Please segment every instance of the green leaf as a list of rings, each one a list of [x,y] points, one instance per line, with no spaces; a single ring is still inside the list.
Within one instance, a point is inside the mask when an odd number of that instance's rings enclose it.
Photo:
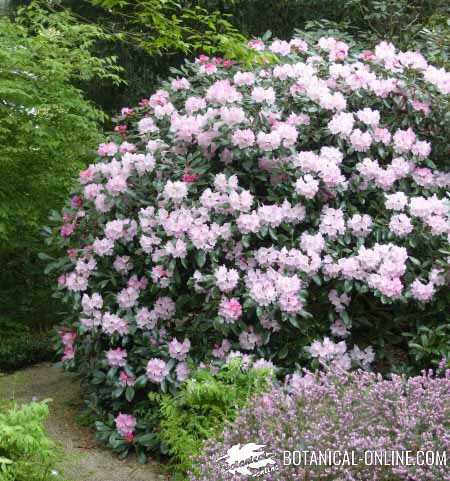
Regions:
[[[289,349],[287,344],[286,343],[282,349],[278,351],[277,358],[282,359],[286,358],[289,352]]]
[[[278,240],[278,238],[276,233],[272,227],[269,227],[268,231],[269,231],[270,236],[276,243]]]
[[[42,260],[54,260],[54,258],[45,253],[40,252],[39,254],[38,252],[38,258]]]
[[[128,402],[130,402],[133,400],[135,393],[135,391],[133,387],[131,386],[126,387],[125,396]]]
[[[310,319],[313,318],[313,315],[310,313],[302,309],[302,310],[299,311],[299,315],[304,318],[306,319]]]
[[[422,265],[421,264],[421,263],[417,258],[410,256],[409,255],[409,260],[414,264],[418,266]]]
[[[201,268],[205,265],[206,261],[206,253],[202,250],[198,250],[195,255],[195,259],[197,264],[199,268]]]
[[[351,325],[351,321],[349,316],[347,312],[346,311],[342,311],[340,314],[340,316],[342,320],[346,326],[350,326]]]
[[[111,394],[113,398],[118,398],[123,394],[124,388],[122,387],[117,387],[113,389]]]
[[[135,442],[147,447],[151,447],[157,442],[157,438],[155,433],[147,433],[145,434],[139,435],[134,438]]]
[[[300,327],[298,320],[295,316],[289,316],[288,321],[289,319],[290,324],[297,328],[301,328]]]

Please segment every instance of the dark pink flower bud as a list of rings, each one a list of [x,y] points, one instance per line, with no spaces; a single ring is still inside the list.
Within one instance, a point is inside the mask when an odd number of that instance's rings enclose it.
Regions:
[[[76,208],[81,206],[83,204],[83,200],[80,196],[76,195],[77,196],[72,197],[71,202],[72,207]]]
[[[197,178],[196,174],[192,174],[186,173],[182,175],[182,181],[185,182],[190,183],[195,182],[196,178]]]
[[[209,57],[205,55],[201,54],[198,58],[199,63],[204,64],[202,63],[207,63],[209,61]]]

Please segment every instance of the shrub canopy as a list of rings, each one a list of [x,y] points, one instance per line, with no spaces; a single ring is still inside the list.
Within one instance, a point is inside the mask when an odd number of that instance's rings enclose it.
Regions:
[[[250,41],[254,62],[244,67],[227,60],[202,56],[181,68],[153,94],[134,108],[123,108],[114,132],[98,149],[98,160],[83,171],[63,212],[51,215],[57,227],[48,232],[63,254],[59,259],[50,259],[48,270],[59,273],[57,294],[72,308],[61,336],[66,364],[83,372],[94,384],[98,399],[111,410],[134,409],[130,404],[145,386],[173,392],[192,367],[204,362],[216,363],[241,351],[290,370],[312,356],[324,361],[339,354],[342,366],[371,363],[373,354],[356,346],[347,354],[345,342],[310,343],[328,334],[353,344],[352,323],[370,323],[388,306],[423,306],[438,299],[448,272],[449,209],[445,191],[449,184],[446,111],[450,86],[450,74],[429,64],[419,52],[398,52],[393,45],[382,41],[373,51],[353,52],[344,41],[322,37],[316,45],[297,38],[289,42],[276,40],[267,46],[260,40]]]

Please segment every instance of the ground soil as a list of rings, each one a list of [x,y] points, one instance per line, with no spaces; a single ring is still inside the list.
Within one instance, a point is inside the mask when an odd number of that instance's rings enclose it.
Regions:
[[[168,476],[155,461],[150,461],[144,465],[139,464],[135,458],[131,457],[125,460],[120,460],[109,451],[96,443],[93,433],[89,428],[84,427],[77,423],[76,419],[82,405],[82,390],[76,377],[49,363],[44,363],[22,370],[10,375],[0,375],[0,396],[6,399],[14,399],[19,402],[28,402],[34,400],[50,399],[50,415],[47,419],[45,425],[49,435],[53,439],[62,447],[64,454],[62,461],[56,466],[56,470],[70,481],[156,481],[169,480]]]

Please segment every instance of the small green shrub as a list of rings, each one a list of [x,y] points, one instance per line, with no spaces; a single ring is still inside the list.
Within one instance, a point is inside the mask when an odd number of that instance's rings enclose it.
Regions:
[[[175,469],[180,475],[190,467],[192,456],[199,453],[202,445],[205,440],[220,433],[228,421],[233,421],[252,395],[263,392],[268,386],[273,373],[270,368],[254,368],[244,369],[241,358],[237,358],[224,365],[215,373],[207,369],[199,369],[183,384],[178,393],[174,396],[167,394],[157,396],[160,403],[161,420],[160,425],[160,439],[167,449],[168,453],[176,464]],[[151,400],[155,400],[155,393],[150,393]]]
[[[20,408],[14,405],[8,409],[2,408],[0,412],[0,481],[34,481],[61,480],[52,469],[58,457],[58,451],[55,443],[48,438],[42,424],[49,411],[46,401],[23,404]]]

